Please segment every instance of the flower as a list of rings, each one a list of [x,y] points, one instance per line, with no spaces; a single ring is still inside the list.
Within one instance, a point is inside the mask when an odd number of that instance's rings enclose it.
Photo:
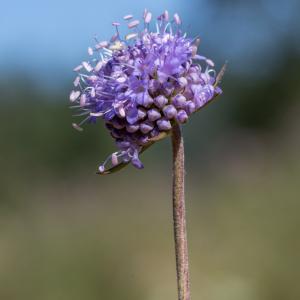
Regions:
[[[85,61],[73,70],[78,73],[74,83],[75,88],[70,95],[70,101],[81,111],[80,115],[87,115],[80,124],[73,123],[73,127],[78,130],[82,130],[81,125],[86,122],[94,122],[99,118],[103,119],[108,130],[115,140],[118,150],[109,156],[99,167],[99,173],[105,174],[125,165],[130,162],[137,168],[144,168],[138,155],[156,141],[161,139],[168,135],[175,123],[186,124],[190,115],[204,106],[222,91],[218,86],[219,79],[214,69],[214,64],[211,60],[197,54],[197,49],[200,42],[199,38],[189,39],[181,30],[181,20],[178,14],[174,14],[173,20],[169,21],[169,13],[166,11],[156,19],[156,31],[150,31],[151,12],[145,10],[143,17],[143,25],[130,14],[123,17],[130,31],[125,37],[121,37],[119,30],[120,23],[113,22],[116,32],[109,41],[96,41],[96,46],[88,48],[88,54],[93,57],[89,62]]]

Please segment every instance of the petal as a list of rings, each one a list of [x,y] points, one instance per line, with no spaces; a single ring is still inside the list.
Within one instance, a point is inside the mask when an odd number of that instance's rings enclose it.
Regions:
[[[126,120],[127,120],[129,124],[133,124],[137,122],[138,118],[138,108],[137,110],[136,106],[130,106],[126,108]]]

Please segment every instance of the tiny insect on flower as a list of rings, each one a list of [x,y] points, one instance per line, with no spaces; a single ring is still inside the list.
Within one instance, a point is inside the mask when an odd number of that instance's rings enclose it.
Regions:
[[[70,102],[88,116],[78,124],[73,123],[74,128],[81,131],[85,121],[94,122],[99,118],[103,119],[111,135],[115,139],[118,151],[113,153],[98,168],[100,174],[107,174],[131,162],[136,168],[143,168],[139,155],[152,144],[169,134],[173,125],[186,123],[191,115],[203,107],[222,92],[218,84],[220,79],[213,68],[214,64],[212,60],[197,54],[200,38],[189,38],[181,31],[182,21],[180,17],[176,12],[172,21],[167,10],[158,17],[156,23],[156,31],[152,32],[149,25],[153,19],[151,12],[145,10],[143,17],[143,27],[131,14],[123,17],[130,32],[121,38],[118,27],[122,24],[118,22],[113,22],[116,32],[109,41],[97,41],[95,47],[88,47],[88,54],[94,58],[89,61],[84,61],[73,70],[78,73],[74,83],[75,88],[70,95]]]

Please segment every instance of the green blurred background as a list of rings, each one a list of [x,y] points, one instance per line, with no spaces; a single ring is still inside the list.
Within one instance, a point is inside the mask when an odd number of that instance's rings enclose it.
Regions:
[[[95,174],[97,166],[115,147],[102,124],[88,125],[82,134],[73,130],[70,124],[73,120],[67,99],[72,86],[72,68],[86,57],[86,48],[92,43],[94,32],[104,39],[111,35],[110,22],[130,12],[140,16],[144,7],[152,9],[156,15],[165,8],[183,15],[185,30],[192,36],[199,33],[202,39],[201,53],[214,59],[219,68],[228,59],[228,69],[222,84],[224,94],[216,101],[191,118],[190,122],[184,126],[186,153],[186,191],[192,298],[210,300],[300,300],[300,240],[299,236],[300,184],[299,130],[300,96],[300,25],[298,19],[299,1],[288,0],[284,4],[277,1],[167,1],[91,1],[85,8],[80,1],[45,1],[30,0],[3,3],[0,22],[1,45],[0,50],[0,132],[0,300],[40,300],[125,299],[161,300],[176,299],[176,280],[172,222],[171,191],[171,147],[168,139],[156,144],[141,157],[146,168],[141,171],[129,167],[113,175],[100,177]]]

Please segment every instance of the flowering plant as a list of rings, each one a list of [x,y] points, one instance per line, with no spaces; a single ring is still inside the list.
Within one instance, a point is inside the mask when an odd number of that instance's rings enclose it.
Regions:
[[[134,20],[132,15],[125,15],[124,19],[131,32],[122,38],[119,32],[120,22],[113,22],[116,32],[109,41],[96,41],[96,45],[87,49],[92,58],[90,62],[85,61],[73,70],[79,73],[74,82],[75,88],[70,95],[70,99],[86,118],[79,124],[73,123],[74,128],[82,130],[81,125],[86,122],[94,122],[99,118],[103,119],[111,135],[115,139],[118,150],[110,155],[99,167],[99,174],[108,174],[131,162],[136,168],[143,168],[139,155],[154,142],[163,138],[169,134],[174,124],[182,124],[187,122],[190,115],[202,108],[221,92],[212,60],[198,54],[197,51],[200,41],[198,37],[193,39],[187,38],[181,29],[181,20],[178,14],[174,14],[173,20],[169,21],[169,13],[166,11],[158,17],[155,32],[150,31],[151,12],[145,10],[143,18],[145,24],[141,25],[139,20]]]
[[[166,11],[157,18],[155,31],[151,30],[152,13],[145,10],[143,16],[143,24],[138,20],[133,19],[133,15],[127,15],[123,18],[131,31],[123,38],[119,31],[120,22],[113,22],[116,32],[109,41],[96,41],[96,45],[87,49],[92,58],[89,62],[85,61],[74,69],[78,74],[74,82],[75,89],[69,95],[74,108],[81,110],[79,114],[87,116],[78,124],[73,122],[73,128],[82,131],[81,125],[86,122],[95,122],[99,118],[103,119],[111,135],[115,139],[118,150],[110,155],[98,168],[98,174],[107,174],[117,171],[131,162],[135,167],[141,169],[143,165],[140,159],[140,154],[157,141],[171,134],[173,150],[173,211],[175,246],[178,289],[178,300],[190,300],[188,257],[186,231],[184,189],[184,148],[180,125],[187,122],[191,115],[202,108],[222,92],[218,85],[225,70],[225,66],[216,74],[213,61],[197,53],[200,41],[198,37],[192,39],[182,32],[181,26],[182,22],[178,14],[174,14],[173,19],[168,18],[170,14]]]

